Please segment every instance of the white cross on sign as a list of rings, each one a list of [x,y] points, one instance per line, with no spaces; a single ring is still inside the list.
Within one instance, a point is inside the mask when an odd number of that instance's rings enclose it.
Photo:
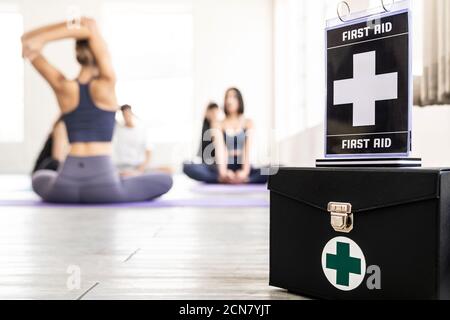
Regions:
[[[376,125],[376,101],[393,100],[398,98],[398,72],[376,75],[376,51],[353,55],[354,74],[353,79],[340,80],[334,82],[334,106],[353,103],[353,127],[372,126]]]

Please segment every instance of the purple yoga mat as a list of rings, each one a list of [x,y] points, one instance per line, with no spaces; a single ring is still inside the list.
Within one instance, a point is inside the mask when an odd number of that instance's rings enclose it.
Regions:
[[[216,184],[218,185],[203,184],[199,184],[195,186],[189,191],[196,193],[211,193],[234,194],[257,193],[267,193],[268,189],[267,185],[224,185]]]
[[[95,205],[62,204],[53,204],[47,203],[37,200],[0,200],[0,207],[26,207],[49,208],[81,208],[85,207],[104,208],[115,208],[119,209],[134,208],[203,208],[265,208],[269,207],[269,201],[265,199],[245,198],[232,198],[226,197],[228,198],[184,199],[175,200],[161,199],[149,202],[115,204]]]

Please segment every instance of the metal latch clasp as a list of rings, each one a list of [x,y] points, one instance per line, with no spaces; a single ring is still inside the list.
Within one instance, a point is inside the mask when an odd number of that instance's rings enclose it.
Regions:
[[[340,203],[330,202],[328,205],[328,211],[331,215],[331,225],[336,232],[346,233],[350,233],[353,229],[354,223],[354,218],[352,212],[352,205],[348,203]]]

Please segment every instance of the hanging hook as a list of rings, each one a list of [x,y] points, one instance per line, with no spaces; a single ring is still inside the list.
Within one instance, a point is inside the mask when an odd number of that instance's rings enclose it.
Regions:
[[[348,14],[346,15],[350,15],[351,13],[351,11],[350,6],[347,1],[343,1],[339,3],[338,2],[337,9],[337,14],[339,19],[343,22],[346,22],[341,14],[341,10],[342,6],[345,6],[347,8]]]
[[[391,0],[390,6],[389,4],[388,7],[385,3],[385,0],[381,0],[381,4],[383,8],[385,11],[386,12],[390,12],[392,7],[394,4],[395,0]]]

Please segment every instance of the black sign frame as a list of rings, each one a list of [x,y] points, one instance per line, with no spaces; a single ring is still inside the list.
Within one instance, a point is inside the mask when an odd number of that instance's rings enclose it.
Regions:
[[[384,12],[329,26],[325,29],[326,46],[325,50],[326,62],[326,90],[325,159],[360,158],[388,158],[409,157],[412,150],[412,112],[413,98],[411,13],[408,7],[392,12]],[[335,104],[335,81],[357,78],[353,73],[355,56],[362,61],[368,61],[369,55],[372,60],[375,52],[375,76],[397,73],[397,97],[389,100],[389,94],[385,100],[375,100],[375,124],[367,125],[362,121],[355,126],[354,103],[343,103]],[[344,61],[347,71],[341,72],[337,69],[342,68],[339,61]],[[385,70],[378,67],[380,61],[387,61]],[[383,115],[377,110],[381,107],[390,110]],[[351,55],[353,59],[343,59],[342,55]],[[337,68],[333,55],[339,56]],[[386,49],[380,56],[378,48],[381,47]],[[368,124],[374,118],[370,116],[365,119]]]

